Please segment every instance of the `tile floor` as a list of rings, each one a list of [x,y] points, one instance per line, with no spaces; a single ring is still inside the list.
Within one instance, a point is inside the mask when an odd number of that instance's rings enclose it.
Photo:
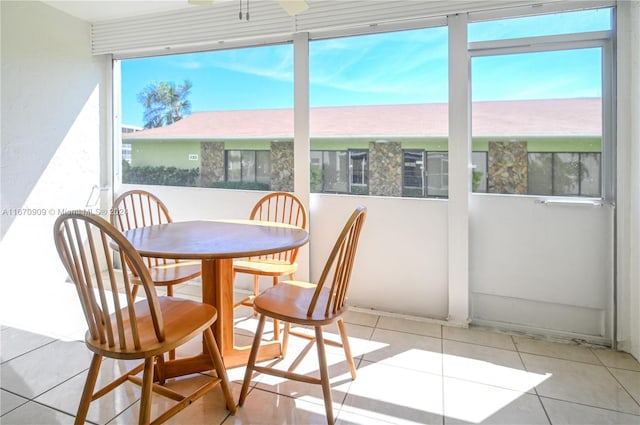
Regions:
[[[463,329],[426,322],[351,311],[345,318],[358,370],[358,378],[352,382],[340,348],[328,348],[336,424],[640,424],[640,364],[631,355],[606,349],[471,328]],[[70,318],[52,317],[50,324],[57,332],[48,332],[42,324],[37,330],[5,320],[0,331],[1,377],[1,424],[72,424],[91,356],[81,341],[83,330],[69,326],[76,321]],[[171,424],[326,424],[320,387],[261,376],[254,380],[245,404],[234,416],[226,412],[219,389],[215,390],[170,420]],[[126,384],[91,405],[88,421],[95,424],[131,424],[137,421],[139,390],[134,384]],[[236,315],[237,341],[249,344],[256,321],[247,308]],[[292,337],[289,354],[280,364],[285,367],[307,348],[308,340]],[[203,374],[169,382],[172,387],[186,390],[211,377]],[[124,370],[125,364],[107,360],[103,365],[101,378],[104,382]],[[315,349],[311,349],[297,371],[316,374]],[[244,368],[228,370],[234,395],[238,399]],[[197,296],[197,285],[182,285],[181,296]],[[154,411],[171,403],[161,397],[154,397]],[[60,333],[60,322],[69,327],[66,333]],[[337,337],[336,330],[329,330],[328,338]],[[78,306],[69,301],[68,313]]]

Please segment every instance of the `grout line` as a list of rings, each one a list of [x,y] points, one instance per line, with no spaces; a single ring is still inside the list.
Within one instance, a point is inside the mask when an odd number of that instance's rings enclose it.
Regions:
[[[46,343],[37,347],[36,347],[24,352],[22,352],[14,357],[11,358],[3,361],[0,365],[1,366],[6,366],[6,363],[17,359],[23,356],[45,347],[59,341],[58,337],[51,340],[53,341],[51,341]]]
[[[536,384],[532,388],[537,399],[540,404],[547,419],[548,423],[552,425],[553,423],[549,414],[542,400],[541,396],[538,391]],[[524,360],[522,356],[523,352],[520,351],[513,335],[510,336],[510,337],[520,360],[526,373],[530,373]]]
[[[442,425],[446,425],[445,398],[445,382],[444,359],[444,339],[443,337],[444,333],[441,325],[440,327],[441,331],[440,346],[441,352],[440,350],[441,374],[441,384],[442,404],[441,409],[442,415]]]

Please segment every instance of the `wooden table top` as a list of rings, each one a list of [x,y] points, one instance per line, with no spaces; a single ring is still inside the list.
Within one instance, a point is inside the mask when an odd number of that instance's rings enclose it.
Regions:
[[[231,259],[279,252],[302,246],[308,241],[309,235],[307,231],[296,227],[284,226],[272,223],[254,222],[247,220],[197,220],[193,221],[176,222],[138,228],[124,232],[125,236],[139,253],[144,256],[166,258],[189,259]]]

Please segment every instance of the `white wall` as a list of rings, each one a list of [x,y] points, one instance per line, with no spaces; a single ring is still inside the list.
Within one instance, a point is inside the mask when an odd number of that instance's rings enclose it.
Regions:
[[[296,274],[296,278],[307,279],[307,268],[312,280],[317,279],[336,238],[355,207],[361,204],[368,208],[368,215],[362,233],[350,290],[350,302],[352,306],[426,318],[445,319],[448,313],[447,207],[447,201],[441,200],[407,199],[318,194],[311,194],[309,207],[310,223],[310,243],[299,254],[300,271]],[[136,186],[155,193],[167,204],[174,220],[229,218],[247,217],[256,201],[262,196],[263,192],[153,186]],[[130,185],[124,185],[117,190],[118,194],[134,187]],[[238,287],[249,287],[249,281],[238,280]]]
[[[350,303],[354,306],[423,317],[446,319],[449,311],[448,299],[447,216],[447,201],[431,200],[325,195],[313,194],[311,198],[311,274],[316,278],[320,275],[327,256],[340,230],[357,205],[365,205],[369,211],[363,228],[350,288]]]
[[[533,333],[581,339],[596,343],[609,344],[613,337],[613,208],[609,206],[570,204],[545,205],[536,201],[536,197],[508,196],[477,194],[472,196],[470,244],[470,292],[472,317],[475,323]]]
[[[0,259],[1,281],[0,314],[5,325],[24,320],[41,321],[49,308],[55,308],[55,282],[64,281],[66,276],[53,245],[53,222],[61,209],[84,208],[93,186],[101,183],[100,152],[104,137],[104,121],[110,114],[106,107],[109,62],[104,58],[92,57],[89,35],[90,25],[37,2],[23,2],[1,1],[2,61],[1,208],[1,232]]]

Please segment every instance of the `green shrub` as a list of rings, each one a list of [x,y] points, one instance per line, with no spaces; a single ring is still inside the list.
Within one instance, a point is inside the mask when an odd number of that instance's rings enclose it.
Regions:
[[[155,166],[132,166],[127,162],[123,160],[122,173],[122,182],[126,184],[141,184],[152,185],[175,186],[184,186],[193,187],[198,186],[199,178],[199,168],[189,169],[180,169],[175,167]]]
[[[235,182],[215,182],[210,184],[209,187],[214,188],[232,189],[249,190],[270,190],[270,185],[266,183],[254,182]]]

